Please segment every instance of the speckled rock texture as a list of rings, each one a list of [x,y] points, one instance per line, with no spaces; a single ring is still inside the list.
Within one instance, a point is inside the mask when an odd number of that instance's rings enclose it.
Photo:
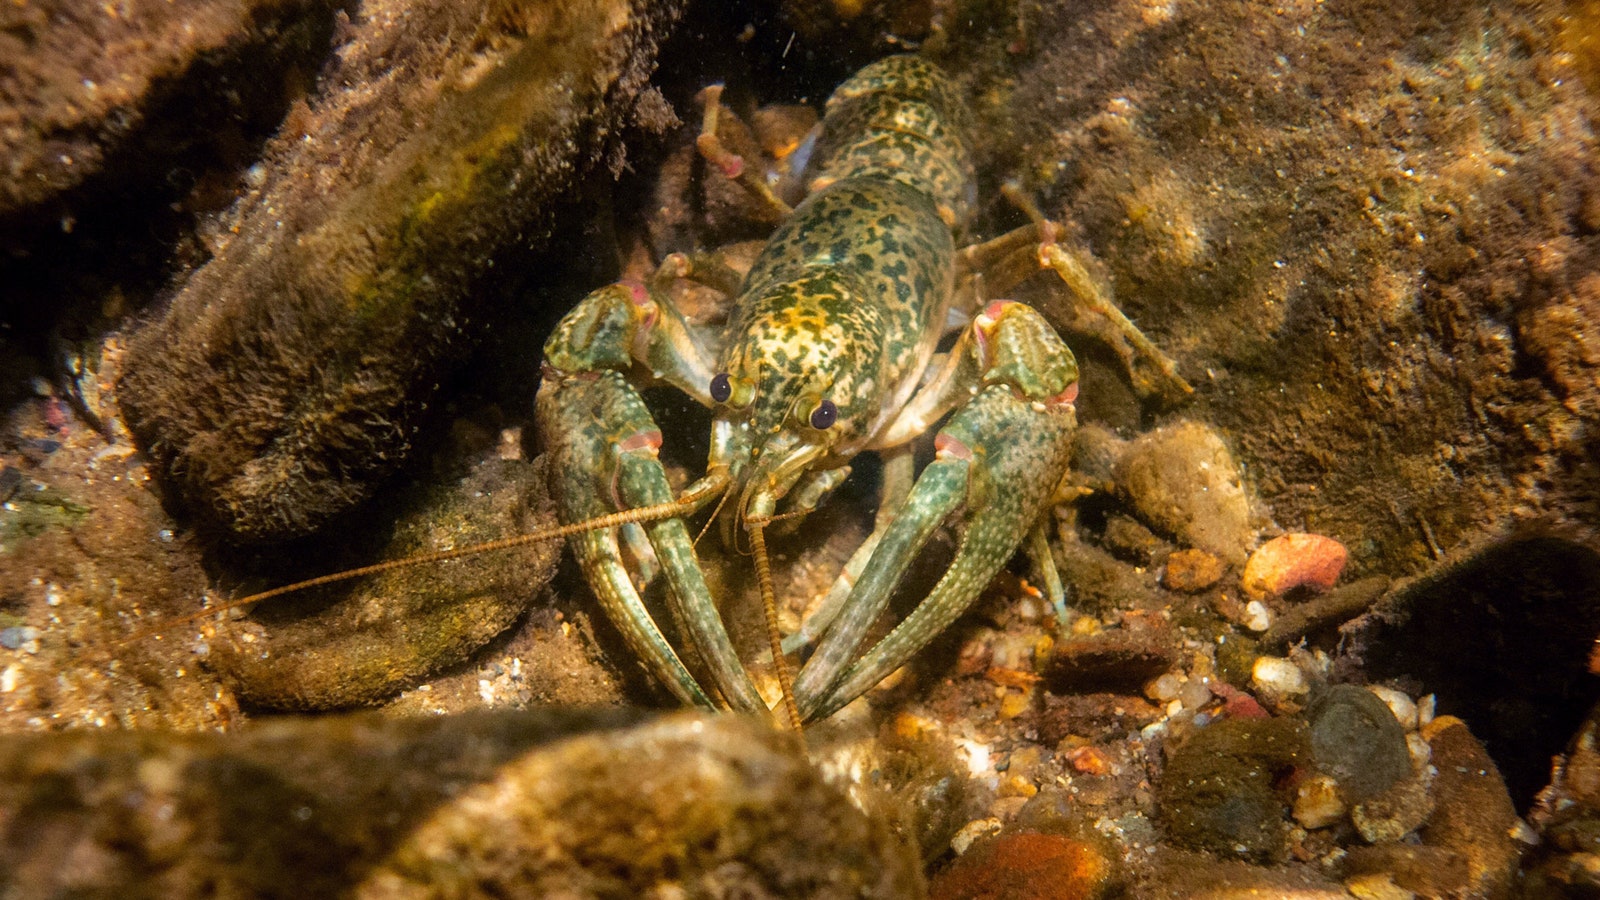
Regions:
[[[337,4],[323,0],[186,0],[158,3],[86,4],[60,0],[20,0],[0,8],[0,127],[0,227],[94,178],[159,177],[194,144],[225,140],[243,123],[276,106],[325,54]]]
[[[971,80],[985,136],[978,168],[1018,178],[1098,256],[1123,308],[1177,359],[1198,391],[1185,415],[1226,433],[1251,485],[1283,528],[1328,534],[1350,546],[1356,574],[1424,568],[1443,551],[1532,515],[1592,520],[1600,498],[1594,429],[1600,421],[1592,322],[1600,263],[1600,195],[1587,55],[1571,53],[1595,18],[1590,4],[1351,0],[1265,4],[1250,2],[1098,3],[1055,0],[1019,6],[1015,24],[975,3],[958,6],[938,57]]]
[[[0,887],[9,896],[312,897],[574,897],[666,896],[678,889],[690,896],[914,898],[923,894],[918,858],[881,820],[862,813],[808,763],[791,739],[754,720],[681,713],[649,721],[639,713],[615,710],[471,715],[446,719],[328,718],[267,723],[233,736],[111,732],[7,737],[0,742]]]
[[[560,542],[546,542],[428,566],[401,568],[357,583],[331,604],[312,602],[312,611],[297,607],[292,596],[263,623],[260,619],[219,628],[210,645],[209,665],[221,674],[243,703],[277,710],[325,710],[377,704],[430,675],[460,663],[511,626],[529,608],[553,573],[561,552]],[[458,547],[519,535],[554,523],[553,508],[545,491],[542,464],[510,459],[485,461],[452,486],[437,488],[416,502],[416,512],[400,521],[386,554],[399,559],[440,547]]]
[[[273,542],[304,535],[363,500],[405,458],[425,409],[486,309],[521,281],[520,263],[543,235],[552,202],[589,173],[623,164],[614,134],[633,119],[663,29],[678,15],[680,3],[530,1],[509,3],[413,2],[364,7],[311,101],[291,109],[261,164],[261,183],[214,224],[209,236],[213,258],[183,284],[165,312],[134,334],[119,396],[128,424],[182,506],[240,542]]]

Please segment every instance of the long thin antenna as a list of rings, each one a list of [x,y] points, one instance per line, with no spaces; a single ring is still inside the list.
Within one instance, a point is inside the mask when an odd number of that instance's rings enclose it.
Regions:
[[[689,505],[679,499],[671,502],[622,511],[575,523],[543,529],[512,537],[387,561],[308,579],[260,592],[204,609],[198,612],[166,620],[115,642],[110,646],[118,648],[175,627],[294,592],[403,568],[439,562],[564,538],[574,534],[615,527],[629,523],[660,520],[682,514]]]
[[[775,596],[764,535],[764,527],[767,520],[746,517],[745,523],[749,532],[765,614],[770,645],[781,694],[783,707],[791,729],[797,734],[801,734],[803,725],[794,697],[792,677],[783,653]]]
[[[694,539],[691,546],[695,549],[719,516],[731,493],[729,490],[724,490],[718,500],[710,515]]]

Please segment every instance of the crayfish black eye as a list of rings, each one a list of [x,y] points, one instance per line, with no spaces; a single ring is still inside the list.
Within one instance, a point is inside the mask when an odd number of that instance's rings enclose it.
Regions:
[[[832,426],[837,419],[838,410],[835,404],[830,400],[824,398],[812,412],[810,418],[810,423],[813,428],[819,430],[824,430]]]
[[[719,373],[710,382],[709,391],[711,398],[717,403],[725,403],[731,398],[733,391],[730,377],[728,373]]]

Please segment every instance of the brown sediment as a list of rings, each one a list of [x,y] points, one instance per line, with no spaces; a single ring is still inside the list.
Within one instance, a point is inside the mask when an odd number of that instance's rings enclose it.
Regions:
[[[1008,56],[1006,28],[952,30],[943,54],[973,82],[984,127],[983,163],[995,177],[1018,175],[1051,216],[1073,224],[1107,269],[1119,302],[1191,375],[1199,391],[1188,415],[1227,433],[1254,487],[1284,527],[1333,535],[1350,547],[1357,573],[1418,571],[1451,547],[1530,514],[1591,521],[1600,502],[1600,471],[1589,434],[1600,422],[1600,383],[1590,328],[1600,247],[1592,99],[1563,41],[1565,6],[1552,2],[1477,4],[1349,1],[1270,7],[1247,3],[1045,5],[1024,10],[1025,52]]]

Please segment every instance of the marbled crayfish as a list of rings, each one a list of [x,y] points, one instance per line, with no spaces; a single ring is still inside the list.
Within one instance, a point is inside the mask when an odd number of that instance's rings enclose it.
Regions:
[[[675,254],[646,282],[621,282],[592,292],[561,320],[546,344],[536,410],[562,526],[540,533],[386,562],[265,591],[160,627],[314,586],[404,566],[571,536],[578,561],[605,611],[650,672],[685,704],[765,713],[770,708],[740,660],[702,573],[684,518],[720,500],[726,535],[742,530],[754,555],[785,714],[793,726],[827,716],[877,684],[957,619],[1019,548],[1026,548],[1060,616],[1066,608],[1041,521],[1067,469],[1076,424],[1077,364],[1072,353],[1038,311],[1018,302],[983,300],[983,290],[1004,290],[1042,268],[1057,272],[1078,304],[1107,323],[1125,365],[1145,364],[1144,389],[1173,396],[1190,392],[1173,363],[1108,302],[1079,261],[1055,242],[1056,227],[1046,221],[958,251],[954,239],[966,225],[974,191],[967,112],[954,87],[935,66],[913,55],[871,63],[830,96],[801,178],[809,192],[772,234],[741,283],[725,267]],[[809,514],[847,477],[853,457],[869,449],[884,457],[883,499],[876,526],[798,632],[785,638],[778,630],[764,537],[770,521]],[[663,436],[639,392],[647,384],[670,385],[715,412],[706,474],[676,493],[658,456]],[[860,648],[902,577],[932,535],[949,520],[961,534],[953,561],[925,599],[871,649]],[[732,311],[714,347],[706,347],[665,290],[678,278],[700,280],[733,294]],[[709,688],[696,679],[645,607],[641,582],[664,577],[673,617],[712,680]],[[940,421],[933,462],[915,474],[911,443]],[[700,137],[707,160],[728,162],[711,126]],[[771,204],[783,205],[757,177],[743,183]],[[938,350],[954,319],[967,321],[946,351]],[[812,652],[791,682],[784,659]]]
[[[576,557],[606,612],[653,675],[686,704],[765,711],[769,708],[738,657],[698,564],[684,516],[722,498],[754,551],[786,713],[794,725],[829,715],[882,680],[957,618],[1025,541],[1060,611],[1061,592],[1039,522],[1067,468],[1076,421],[1077,366],[1072,353],[1038,312],[1017,302],[984,302],[981,286],[1002,289],[1044,266],[1057,272],[1084,304],[1107,318],[1139,356],[1175,391],[1189,391],[1169,360],[1099,295],[1077,261],[1053,242],[1054,227],[1045,222],[958,252],[953,238],[967,220],[973,189],[966,110],[946,76],[917,56],[897,56],[874,63],[847,80],[831,95],[803,177],[809,192],[770,238],[734,294],[731,313],[715,347],[703,346],[663,289],[676,277],[696,278],[694,262],[678,256],[647,283],[618,283],[593,292],[563,319],[547,342],[536,414],[552,467],[560,519],[576,530]],[[852,458],[869,449],[885,456],[885,512],[820,607],[785,641],[777,632],[763,530],[774,517],[807,514],[846,477]],[[715,412],[705,475],[675,495],[657,455],[663,438],[637,389],[648,382],[669,384]],[[859,646],[909,565],[939,525],[954,518],[962,528],[954,560],[927,598],[865,654]],[[709,673],[711,686],[700,685],[646,609],[627,557],[655,559],[677,622]],[[909,443],[948,415],[935,439],[936,460],[914,476]],[[946,352],[936,352],[952,312],[969,321]],[[791,683],[783,657],[816,647]],[[702,134],[702,150],[715,159],[715,139]]]

